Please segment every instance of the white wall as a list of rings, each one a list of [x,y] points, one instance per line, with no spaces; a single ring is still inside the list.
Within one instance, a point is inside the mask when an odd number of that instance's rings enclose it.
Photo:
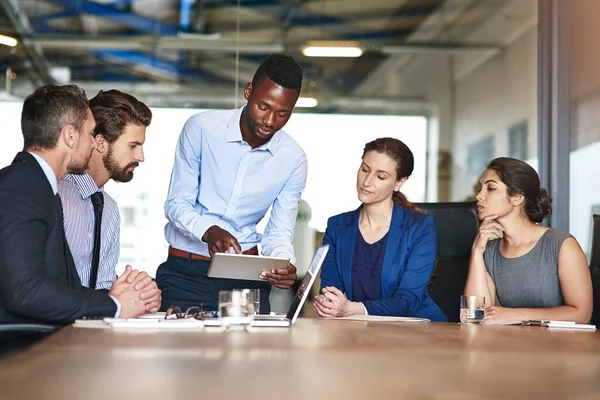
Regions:
[[[600,154],[600,141],[578,149],[572,152],[570,156],[570,211],[569,216],[570,224],[569,231],[578,241],[588,256],[591,250],[592,238],[592,207],[600,207],[600,186],[596,183],[600,182],[600,168],[597,167]]]
[[[11,163],[15,156],[15,154],[23,149],[23,141],[20,124],[20,116],[22,108],[22,103],[18,102],[0,102],[0,119],[2,122],[2,144],[0,147],[0,168],[5,166]]]
[[[528,157],[535,157],[537,153],[537,28],[533,27],[501,52],[481,66],[455,83],[455,92],[452,189],[452,200],[459,201],[472,193],[472,187],[479,176],[467,170],[468,147],[480,139],[490,135],[494,137],[495,151],[494,157],[506,156],[508,151],[508,128],[523,121],[527,121],[528,129]]]

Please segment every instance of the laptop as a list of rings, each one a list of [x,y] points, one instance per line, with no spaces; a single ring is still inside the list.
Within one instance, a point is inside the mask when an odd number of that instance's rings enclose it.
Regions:
[[[302,282],[286,315],[255,315],[251,325],[253,327],[289,327],[295,323],[316,279],[326,255],[329,249],[329,245],[323,245],[317,249],[315,254]],[[204,326],[219,326],[221,320],[217,319],[204,320]]]
[[[329,245],[323,245],[317,250],[301,284],[288,311],[287,315],[256,315],[251,324],[252,327],[289,327],[295,323],[316,279],[326,255],[329,249]]]

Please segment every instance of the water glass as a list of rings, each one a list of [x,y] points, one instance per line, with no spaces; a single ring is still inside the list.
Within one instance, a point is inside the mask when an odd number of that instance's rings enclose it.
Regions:
[[[219,291],[219,317],[221,321],[221,328],[228,330],[243,330],[249,328],[254,316],[254,300],[252,292],[248,289],[237,289],[233,290]]]
[[[470,324],[482,324],[484,320],[485,312],[485,297],[479,296],[466,296],[462,295],[460,299],[460,319],[461,323]]]
[[[249,290],[252,294],[254,306],[254,315],[259,315],[260,313],[260,289],[247,289],[245,290]]]

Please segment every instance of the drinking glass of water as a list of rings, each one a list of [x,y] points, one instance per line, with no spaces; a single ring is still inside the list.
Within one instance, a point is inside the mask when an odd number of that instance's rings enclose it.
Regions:
[[[228,330],[240,330],[249,329],[254,316],[254,300],[252,291],[248,289],[237,289],[233,290],[219,291],[219,317],[221,321],[221,328]]]
[[[254,315],[259,315],[260,313],[260,289],[247,289],[245,290],[249,290],[252,294],[254,306]]]
[[[462,295],[460,299],[460,319],[461,323],[470,324],[482,324],[484,320],[485,310],[485,297],[479,296],[466,296]]]

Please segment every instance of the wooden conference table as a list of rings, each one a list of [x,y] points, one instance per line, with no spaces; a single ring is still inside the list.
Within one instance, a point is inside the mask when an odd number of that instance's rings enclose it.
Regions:
[[[503,398],[554,399],[600,399],[600,332],[555,330],[540,327],[518,326],[480,326],[432,323],[428,324],[384,323],[300,319],[291,329],[263,328],[247,332],[221,332],[217,327],[195,332],[171,331],[124,331],[67,327],[23,353],[0,360],[0,399],[222,399],[380,399],[499,399]]]

